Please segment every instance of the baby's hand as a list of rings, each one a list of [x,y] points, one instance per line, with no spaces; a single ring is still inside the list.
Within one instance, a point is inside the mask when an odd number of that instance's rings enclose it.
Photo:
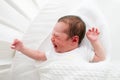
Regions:
[[[100,32],[99,32],[97,28],[91,28],[93,29],[89,29],[86,34],[87,38],[92,42],[96,41],[97,39],[98,41],[98,36]]]
[[[20,40],[16,39],[15,39],[11,46],[11,48],[19,51],[23,48],[23,44]]]

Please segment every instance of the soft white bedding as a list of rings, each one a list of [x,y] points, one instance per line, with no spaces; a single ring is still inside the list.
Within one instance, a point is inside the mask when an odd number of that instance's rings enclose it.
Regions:
[[[15,61],[13,67],[13,75],[13,79],[27,80],[33,80],[31,79],[40,80],[118,80],[120,79],[119,66],[118,64],[110,63],[108,62],[110,57],[109,58],[110,50],[109,38],[108,33],[109,35],[107,23],[104,17],[94,4],[94,7],[93,4],[89,1],[87,1],[91,7],[86,5],[86,1],[85,0],[81,0],[81,3],[74,3],[77,6],[73,7],[68,4],[62,4],[63,2],[65,3],[65,1],[61,1],[53,0],[53,2],[50,2],[46,4],[48,6],[44,6],[44,9],[40,11],[38,15],[34,20],[23,39],[24,43],[29,47],[35,49],[39,49],[44,51],[49,50],[51,46],[50,43],[50,35],[49,35],[57,20],[60,17],[67,14],[72,14],[79,15],[85,21],[87,25],[87,29],[92,26],[96,26],[100,29],[101,33],[100,39],[105,47],[107,52],[107,60],[103,62],[97,63],[87,63],[79,62],[75,60],[70,60],[70,61],[66,59],[58,60],[51,60],[43,63],[41,62],[35,62],[32,60],[19,53],[19,54],[16,55]],[[85,38],[81,45],[85,44],[86,46],[87,44],[88,48],[92,48],[86,38]],[[78,4],[80,5],[79,7]],[[16,76],[14,76],[15,75],[16,73]],[[56,13],[57,11],[57,15]]]
[[[120,64],[119,66],[115,66],[116,64],[103,63],[102,62],[100,63],[89,63],[73,62],[65,60],[55,60],[53,61],[47,62],[44,64],[37,67],[39,71],[40,80],[55,80],[53,79],[58,80],[119,80],[120,78],[120,68],[119,70]]]
[[[111,64],[106,62],[94,63],[83,63],[75,61],[76,62],[65,59],[61,60],[62,59],[55,59],[57,60],[52,60],[44,62],[45,63],[40,63],[36,65],[26,64],[24,63],[20,65],[18,66],[20,67],[14,68],[14,72],[13,79],[18,80],[33,80],[31,79],[40,80],[119,80],[120,78],[120,68],[119,70],[120,65],[113,63]]]
[[[109,57],[110,51],[110,44],[109,39],[110,39],[108,35],[109,35],[107,23],[104,17],[96,6],[97,5],[93,4],[90,0],[70,0],[69,3],[73,3],[71,4],[75,6],[74,7],[69,4],[68,5],[68,0],[62,0],[64,1],[56,0],[52,0],[49,2],[45,1],[45,2],[40,9],[39,13],[36,17],[31,23],[30,21],[30,25],[27,31],[26,32],[27,27],[23,30],[20,25],[20,30],[22,30],[22,32],[25,32],[24,36],[19,32],[20,34],[16,37],[19,37],[23,39],[24,44],[33,49],[40,49],[44,51],[47,50],[49,50],[50,46],[51,46],[49,41],[50,39],[50,35],[49,35],[56,22],[59,17],[69,14],[72,14],[80,16],[85,22],[87,25],[87,30],[89,27],[96,26],[100,29],[101,33],[101,34],[100,38],[107,51],[107,60],[103,62],[97,63],[85,63],[74,60],[72,62],[66,59],[60,60],[52,60],[44,62],[37,62],[25,56],[19,52],[16,52],[11,68],[8,66],[0,69],[0,80],[119,80],[120,78],[120,68],[119,70],[120,65],[115,63],[110,63],[109,61],[110,55]],[[85,38],[82,44],[84,44],[88,46],[88,48],[92,48],[91,47],[89,43],[86,38]],[[27,22],[25,19],[23,23],[26,21],[26,25],[22,25],[23,27],[27,26],[28,24],[28,20]],[[15,19],[18,23],[20,21],[16,19]],[[16,35],[12,37],[12,39],[15,38]],[[20,22],[23,20],[19,19],[21,20]],[[21,37],[22,35],[23,37],[23,38]],[[89,3],[89,7],[88,5]]]

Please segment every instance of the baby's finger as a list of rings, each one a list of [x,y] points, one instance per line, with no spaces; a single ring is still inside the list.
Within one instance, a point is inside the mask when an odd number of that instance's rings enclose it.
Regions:
[[[12,45],[16,45],[19,41],[18,39],[15,39]]]
[[[100,33],[96,27],[96,31],[95,31],[98,35]]]
[[[96,31],[95,30],[94,26],[92,29],[92,32]]]
[[[98,29],[96,27],[95,32],[98,33]]]
[[[90,29],[87,31],[92,32],[92,30]]]
[[[11,46],[11,49],[15,49],[15,46]]]

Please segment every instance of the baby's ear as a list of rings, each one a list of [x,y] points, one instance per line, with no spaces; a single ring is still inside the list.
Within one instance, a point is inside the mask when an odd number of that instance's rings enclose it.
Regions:
[[[79,38],[78,36],[73,36],[72,38],[72,42],[77,42],[78,44]]]

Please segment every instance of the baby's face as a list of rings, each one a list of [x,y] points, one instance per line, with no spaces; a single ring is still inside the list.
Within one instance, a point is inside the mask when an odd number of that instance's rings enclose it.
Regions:
[[[68,29],[69,25],[62,22],[58,22],[55,26],[53,30],[51,40],[53,45],[56,52],[61,53],[69,51],[71,47],[71,44],[72,40],[67,38],[69,37],[68,36],[65,32],[66,29]]]

